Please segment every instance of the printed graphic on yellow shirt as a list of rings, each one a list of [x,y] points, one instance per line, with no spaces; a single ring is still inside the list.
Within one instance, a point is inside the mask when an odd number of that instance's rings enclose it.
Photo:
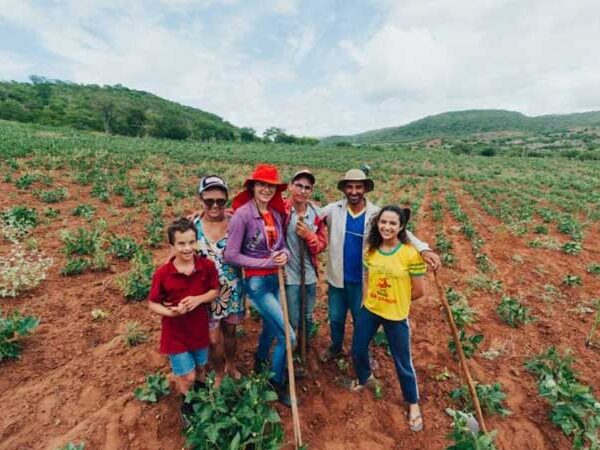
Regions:
[[[377,288],[376,292],[371,295],[375,300],[382,301],[388,303],[394,303],[395,300],[391,297],[390,293],[390,289],[392,286],[388,281],[387,277],[385,275],[378,278],[377,284]]]

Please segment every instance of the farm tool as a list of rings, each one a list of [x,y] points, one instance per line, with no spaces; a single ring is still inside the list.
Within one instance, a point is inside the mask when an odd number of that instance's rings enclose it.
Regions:
[[[304,367],[306,367],[307,362],[306,357],[307,346],[306,313],[307,306],[306,291],[306,274],[305,269],[306,245],[303,239],[299,239],[300,269],[300,280],[301,286],[300,307],[301,321],[300,348],[301,360]],[[303,216],[298,219],[303,223]]]
[[[459,359],[459,363],[466,380],[468,388],[473,404],[478,423],[478,427],[485,433],[488,432],[486,427],[478,397],[477,396],[475,387],[461,344],[457,327],[452,314],[450,306],[445,296],[441,281],[439,280],[437,270],[434,271],[434,275],[439,297],[445,311],[447,320],[450,327],[452,336]],[[478,429],[474,425],[473,428]]]
[[[279,266],[278,271],[278,276],[280,296],[284,319],[284,325],[286,344],[287,368],[288,369],[289,385],[293,423],[294,436],[295,440],[295,448],[299,450],[303,446],[302,442],[301,431],[296,393],[292,351],[291,344],[288,307],[285,291],[284,275],[283,268]]]

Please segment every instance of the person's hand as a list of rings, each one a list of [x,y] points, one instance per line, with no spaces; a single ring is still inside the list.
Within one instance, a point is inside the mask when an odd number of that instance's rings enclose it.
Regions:
[[[282,251],[275,253],[272,257],[273,262],[276,266],[281,267],[286,265],[288,260],[288,257],[286,253]]]
[[[180,301],[179,305],[184,307],[186,312],[188,312],[192,310],[198,306],[200,302],[194,297],[193,296],[190,296],[186,297]]]
[[[197,210],[186,216],[186,217],[188,220],[193,221],[197,218],[203,217],[202,216],[202,212],[204,211],[198,210]]]
[[[441,260],[439,256],[434,252],[430,250],[426,250],[421,253],[423,260],[430,266],[433,271],[435,271],[439,268],[441,264]]]
[[[173,317],[179,316],[185,314],[187,311],[186,307],[181,304],[176,305],[168,307],[171,312]]]
[[[307,225],[302,221],[298,221],[296,224],[295,231],[298,236],[303,239],[307,239],[306,238],[310,232],[310,231]]]

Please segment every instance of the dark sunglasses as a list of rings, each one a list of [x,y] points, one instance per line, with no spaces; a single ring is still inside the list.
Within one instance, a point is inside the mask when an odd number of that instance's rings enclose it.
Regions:
[[[294,183],[294,188],[295,186],[298,190],[303,191],[309,192],[312,190],[312,186],[310,185],[304,185],[300,183]]]
[[[203,199],[204,204],[209,208],[211,208],[216,204],[218,208],[224,208],[226,204],[227,200],[225,199]]]

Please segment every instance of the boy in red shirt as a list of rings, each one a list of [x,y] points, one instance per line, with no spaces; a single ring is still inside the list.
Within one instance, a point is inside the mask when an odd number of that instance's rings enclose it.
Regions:
[[[203,384],[205,377],[205,365],[207,361],[209,341],[208,314],[208,305],[218,296],[219,288],[218,273],[213,262],[196,254],[197,231],[192,221],[185,218],[181,218],[174,221],[168,228],[167,232],[173,255],[168,262],[158,268],[154,274],[148,300],[149,309],[162,316],[162,322],[160,348],[161,353],[167,354],[179,389],[183,397],[181,409],[182,418],[185,426],[186,416],[194,413],[191,404],[185,402],[185,396],[197,381]]]

